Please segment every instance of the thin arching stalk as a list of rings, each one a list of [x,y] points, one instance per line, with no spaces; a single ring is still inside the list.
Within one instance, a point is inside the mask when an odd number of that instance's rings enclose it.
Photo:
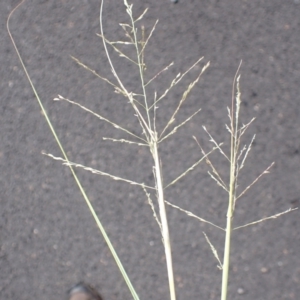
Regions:
[[[93,217],[108,246],[115,261],[131,293],[134,300],[140,300],[119,258],[99,218],[96,213],[94,208],[89,199],[82,185],[75,172],[73,166],[69,165],[70,170],[79,189]],[[48,115],[33,83],[25,65],[22,58],[17,46],[10,31],[9,24],[10,19],[13,14],[22,4],[25,0],[23,0],[10,12],[7,22],[7,29],[15,50],[19,59],[23,69],[30,84],[34,94],[39,104],[50,130],[53,135],[56,142],[65,160],[69,161],[65,150],[56,132]]]

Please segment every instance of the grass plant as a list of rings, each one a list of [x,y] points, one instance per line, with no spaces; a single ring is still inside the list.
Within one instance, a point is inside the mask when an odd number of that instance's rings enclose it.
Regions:
[[[224,255],[222,261],[216,249],[205,233],[205,238],[218,262],[218,266],[222,271],[221,300],[226,300],[229,276],[231,235],[233,231],[243,227],[250,226],[269,219],[273,219],[293,210],[292,209],[234,228],[233,219],[237,202],[262,176],[268,173],[273,164],[269,166],[252,182],[238,193],[238,183],[239,173],[243,169],[255,137],[254,135],[249,144],[242,147],[242,137],[254,120],[252,118],[248,123],[240,125],[239,117],[241,106],[240,79],[240,65],[233,81],[231,108],[228,108],[229,125],[225,125],[230,137],[230,147],[228,156],[222,144],[217,142],[204,126],[203,128],[207,135],[212,146],[210,152],[205,152],[197,140],[202,157],[169,183],[164,185],[162,165],[160,159],[160,150],[164,141],[172,137],[183,126],[202,110],[199,108],[181,123],[176,124],[176,117],[188,96],[210,64],[204,62],[203,56],[199,59],[183,73],[176,76],[162,94],[155,93],[151,96],[148,89],[152,82],[171,67],[173,63],[168,65],[150,79],[146,80],[145,50],[156,28],[157,21],[146,38],[144,28],[138,29],[139,22],[147,12],[147,8],[137,19],[133,16],[131,4],[124,0],[125,8],[130,22],[120,24],[125,36],[124,40],[118,41],[110,41],[104,33],[103,22],[103,0],[100,9],[100,35],[113,77],[113,81],[99,74],[90,67],[82,63],[79,59],[72,57],[76,63],[88,70],[111,86],[115,92],[123,96],[131,105],[132,111],[140,126],[140,134],[137,134],[80,104],[63,96],[59,95],[53,100],[60,101],[65,101],[80,108],[124,133],[124,138],[120,139],[108,138],[104,139],[118,143],[125,143],[139,147],[147,147],[152,158],[153,166],[154,182],[152,186],[98,170],[73,162],[69,160],[34,86],[14,40],[9,29],[9,20],[13,13],[24,1],[24,0],[10,14],[7,23],[8,31],[20,61],[37,100],[43,112],[50,129],[62,153],[62,157],[57,157],[50,154],[45,154],[69,167],[80,190],[107,244],[134,299],[139,299],[138,294],[135,290],[105,230],[75,172],[75,168],[82,168],[87,171],[138,186],[143,189],[156,221],[160,229],[166,258],[166,266],[168,278],[170,299],[175,300],[176,296],[173,267],[171,243],[166,204],[183,212],[224,232],[225,236]],[[165,200],[164,194],[166,189],[172,186],[201,163],[205,161],[211,170],[207,173],[217,185],[227,192],[228,198],[227,220],[225,229]],[[171,90],[198,64],[202,64],[201,70],[196,78],[187,87],[183,92],[172,115],[159,132],[156,119],[159,102],[163,101]],[[122,58],[129,61],[139,74],[139,89],[134,91],[123,83],[115,68],[110,49],[114,51]],[[210,154],[214,151],[218,151],[228,161],[229,171],[229,184],[224,180],[210,159]],[[122,49],[130,47],[135,56],[130,56]],[[152,201],[154,196],[157,201]]]

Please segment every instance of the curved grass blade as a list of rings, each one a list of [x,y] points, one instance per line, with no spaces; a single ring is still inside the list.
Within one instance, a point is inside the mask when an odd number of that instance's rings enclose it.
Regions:
[[[129,278],[115,250],[103,226],[92,205],[75,172],[71,165],[69,167],[71,172],[88,207],[93,217],[107,244],[126,283],[132,295],[135,300],[140,300],[134,288],[131,283]],[[7,29],[15,50],[19,59],[23,69],[30,84],[34,94],[36,98],[45,117],[47,123],[66,161],[69,161],[65,151],[59,139],[51,122],[35,88],[17,47],[9,28],[9,22],[11,17],[18,8],[23,4],[25,0],[22,0],[10,13],[7,20]]]

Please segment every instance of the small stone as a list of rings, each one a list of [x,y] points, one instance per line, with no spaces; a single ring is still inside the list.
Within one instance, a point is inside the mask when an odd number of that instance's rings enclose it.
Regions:
[[[245,292],[246,291],[242,288],[238,288],[237,292],[239,295],[243,295]]]
[[[262,274],[263,273],[268,273],[269,270],[267,269],[269,268],[263,267],[261,269]]]
[[[253,108],[255,111],[258,111],[260,107],[257,103]]]

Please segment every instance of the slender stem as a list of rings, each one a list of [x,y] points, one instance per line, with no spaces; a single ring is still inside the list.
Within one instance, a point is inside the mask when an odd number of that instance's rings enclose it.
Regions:
[[[231,131],[230,164],[230,172],[229,195],[226,231],[224,251],[223,265],[222,276],[222,281],[221,300],[227,300],[228,282],[229,278],[230,256],[231,237],[232,229],[232,221],[234,210],[234,206],[236,195],[236,172],[238,149],[239,142],[238,137],[238,123],[239,105],[239,101],[236,102],[236,107],[234,105],[234,87],[237,77],[238,72],[241,64],[240,64],[235,76],[233,83],[232,96],[231,121]],[[236,115],[234,113],[234,108],[236,108]],[[239,100],[239,95],[237,95],[237,100]]]
[[[235,188],[235,158],[236,156],[234,152],[235,146],[233,135],[232,134],[231,141],[231,155],[230,178],[230,182],[229,199],[227,215],[227,220],[226,231],[224,251],[223,267],[222,276],[222,285],[221,300],[226,300],[227,298],[228,281],[229,277],[230,257],[231,234],[232,230],[232,222],[234,202]]]
[[[162,233],[165,252],[167,269],[169,283],[170,297],[171,300],[176,300],[176,294],[175,289],[173,269],[172,258],[170,238],[167,218],[165,206],[163,185],[162,182],[162,177],[160,163],[158,152],[158,146],[157,141],[154,141],[152,149],[152,152],[155,164],[155,168],[157,184],[158,199],[159,207],[160,217],[162,228]]]
[[[69,166],[71,172],[89,209],[94,218],[94,219],[106,242],[110,250],[112,255],[115,260],[124,279],[131,293],[134,300],[140,300],[125,270],[105,230],[90,201],[75,172],[73,167]],[[28,80],[43,113],[47,123],[55,139],[55,140],[59,147],[65,160],[69,162],[69,160],[64,149],[47,113],[41,100],[33,83],[25,65],[10,30],[9,26],[9,22],[11,17],[16,10],[22,5],[25,0],[22,0],[10,13],[7,20],[7,29],[15,50]]]
[[[221,300],[226,300],[227,298],[228,279],[229,277],[230,256],[231,235],[232,229],[232,215],[233,197],[230,197],[228,209],[227,218],[226,235],[225,240],[223,265],[222,280],[222,289]]]

